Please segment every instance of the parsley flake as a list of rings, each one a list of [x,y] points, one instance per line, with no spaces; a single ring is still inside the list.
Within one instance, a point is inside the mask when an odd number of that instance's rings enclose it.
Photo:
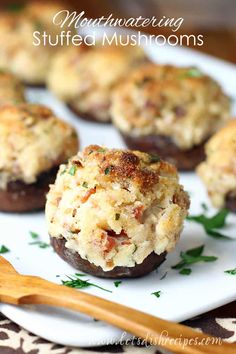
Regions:
[[[187,220],[195,222],[201,224],[208,235],[214,238],[223,239],[233,239],[228,236],[227,236],[216,230],[217,229],[223,228],[226,224],[226,220],[228,215],[229,215],[229,210],[225,209],[223,209],[219,211],[216,214],[211,217],[209,217],[204,214],[195,215],[187,216]]]
[[[192,271],[190,268],[182,268],[184,269],[180,270],[179,274],[184,275],[190,275]]]
[[[30,235],[33,239],[35,239],[39,238],[39,234],[35,232],[31,231],[29,231]]]
[[[115,287],[118,288],[122,282],[123,281],[115,281],[114,284]]]
[[[29,245],[35,245],[40,246],[38,247],[44,249],[50,247],[50,244],[40,241],[33,241],[35,242],[30,242]]]
[[[168,273],[168,271],[167,271],[161,276],[160,280],[161,280],[165,279]]]
[[[196,248],[188,250],[188,251],[180,253],[181,261],[172,267],[172,269],[180,269],[184,268],[189,265],[201,262],[212,262],[217,260],[218,258],[214,256],[206,256],[202,255],[204,249],[204,245],[203,245]]]
[[[111,167],[107,167],[104,171],[105,175],[106,175],[110,174],[111,170]]]
[[[31,231],[29,231],[30,235],[35,241],[27,243],[30,245],[36,245],[40,248],[44,249],[50,247],[50,244],[44,242],[40,240],[40,237],[38,233]]]
[[[73,176],[75,175],[76,171],[76,166],[74,165],[72,165],[69,170],[68,173]]]
[[[150,294],[153,295],[158,298],[160,298],[161,294],[161,291],[157,291]]]
[[[181,75],[181,78],[187,78],[194,77],[192,78],[202,77],[203,75],[203,73],[197,68],[193,68],[195,67],[191,68]]]
[[[89,280],[84,280],[79,278],[85,276],[85,274],[74,273],[76,274],[73,276],[68,276],[66,277],[70,280],[61,280],[62,284],[68,287],[79,289],[88,288],[86,287],[92,286],[100,289],[104,291],[112,293],[113,292],[109,290],[101,287],[93,283],[90,283]]]
[[[10,250],[4,245],[3,244],[0,248],[0,254],[4,254],[10,252]]]
[[[224,271],[224,273],[226,273],[232,275],[236,275],[236,268],[232,269]]]
[[[60,175],[64,175],[66,173],[67,169],[65,166],[64,171],[63,169],[60,173]]]
[[[153,163],[160,162],[160,160],[161,160],[159,156],[154,154],[149,154],[150,158],[150,163]]]

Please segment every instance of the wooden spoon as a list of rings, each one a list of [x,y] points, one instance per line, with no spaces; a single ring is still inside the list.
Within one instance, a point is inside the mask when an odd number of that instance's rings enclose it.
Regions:
[[[236,345],[223,342],[219,343],[219,339],[197,332],[186,326],[161,319],[113,302],[70,288],[50,282],[39,277],[20,275],[7,260],[0,256],[0,301],[3,302],[16,305],[29,304],[41,304],[61,307],[78,311],[92,317],[109,323],[150,342],[152,345],[158,345],[175,353],[185,353],[192,354],[205,353],[216,354],[220,353],[229,354],[236,354]],[[200,342],[205,343],[205,345],[199,344]]]

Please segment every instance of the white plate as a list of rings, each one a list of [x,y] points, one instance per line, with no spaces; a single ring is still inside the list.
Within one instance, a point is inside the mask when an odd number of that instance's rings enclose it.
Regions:
[[[222,305],[236,299],[236,285],[234,277],[225,274],[224,270],[235,268],[236,241],[218,241],[207,236],[200,226],[187,221],[181,240],[176,249],[158,271],[140,279],[132,280],[124,280],[119,288],[115,288],[112,280],[103,280],[88,276],[91,281],[113,291],[111,294],[92,287],[85,290],[88,292],[169,320],[180,321]],[[100,322],[96,322],[88,317],[67,311],[43,307],[37,307],[19,308],[1,303],[0,309],[7,317],[39,336],[58,343],[75,346],[94,346],[112,343],[120,338],[122,331]],[[6,245],[12,251],[5,255],[20,273],[38,275],[55,282],[60,283],[59,274],[63,280],[66,275],[74,274],[75,270],[64,262],[50,249],[43,249],[27,244],[31,241],[29,230],[39,233],[44,241],[48,242],[48,238],[43,213],[38,213],[22,215],[0,213],[1,233],[1,239],[0,243]],[[146,48],[154,60],[182,65],[197,65],[220,81],[225,89],[231,96],[236,95],[236,70],[234,66],[191,50],[174,47],[151,47]],[[60,117],[73,123],[79,131],[82,147],[91,144],[101,144],[111,147],[124,147],[119,135],[112,126],[85,122],[76,118],[64,104],[60,102],[47,91],[43,89],[28,89],[28,96],[31,101],[44,103],[53,108]],[[205,243],[205,254],[217,256],[218,260],[214,262],[194,265],[192,274],[188,276],[182,276],[176,271],[169,268],[179,260],[180,251],[192,248]],[[204,188],[199,179],[193,174],[187,173],[181,175],[182,182],[192,197],[191,213],[197,213],[201,211],[201,202],[209,203]],[[233,236],[235,235],[236,216],[230,215],[227,233]],[[159,299],[150,293],[161,290],[162,294]],[[164,280],[159,279],[168,271]]]

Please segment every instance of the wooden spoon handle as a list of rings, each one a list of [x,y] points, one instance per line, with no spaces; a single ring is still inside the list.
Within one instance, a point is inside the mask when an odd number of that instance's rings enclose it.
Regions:
[[[146,340],[153,345],[158,345],[175,353],[196,354],[202,353],[217,354],[221,353],[228,354],[236,354],[236,346],[223,342],[219,343],[219,339],[197,332],[186,326],[164,320],[158,318],[133,309],[98,297],[60,285],[55,284],[37,277],[23,276],[24,280],[24,289],[27,289],[26,294],[18,298],[17,304],[42,304],[67,308],[83,313],[99,320],[102,320],[133,334],[138,337]],[[23,283],[19,281],[19,286]]]

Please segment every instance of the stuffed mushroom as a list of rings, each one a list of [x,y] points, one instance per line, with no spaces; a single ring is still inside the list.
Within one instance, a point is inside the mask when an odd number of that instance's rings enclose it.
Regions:
[[[220,86],[212,79],[195,68],[180,68],[172,66],[150,64],[139,68],[125,80],[115,89],[112,97],[111,112],[113,122],[122,135],[129,148],[157,154],[175,165],[181,170],[193,170],[204,158],[204,145],[211,135],[219,129],[229,117],[230,105],[230,100],[222,91]]]
[[[61,51],[54,57],[48,77],[48,86],[57,96],[68,104],[73,111],[86,120],[93,120],[101,122],[106,122],[110,121],[110,98],[113,87],[121,80],[134,68],[141,65],[148,60],[143,50],[139,47],[133,47],[129,46],[125,47],[112,45],[98,45],[94,47],[84,48],[86,47],[71,47]]]
[[[144,275],[155,269],[165,260],[166,254],[174,248],[180,236],[189,206],[189,199],[187,194],[179,183],[177,172],[174,166],[160,159],[156,156],[136,151],[109,149],[95,145],[90,145],[82,152],[70,159],[68,164],[61,166],[55,182],[51,187],[47,197],[46,214],[48,229],[52,244],[56,252],[66,261],[78,269],[97,276],[108,278],[135,277]]]
[[[25,101],[24,85],[13,75],[10,73],[3,70],[0,70],[0,106],[5,105],[17,104],[24,103]]]
[[[36,86],[45,84],[45,83],[51,60],[60,45],[54,45],[57,36],[59,36],[63,28],[53,24],[53,16],[58,12],[64,8],[62,4],[55,2],[47,2],[29,1],[26,3],[9,5],[0,15],[0,67],[13,73],[26,84]],[[40,44],[38,39],[44,32],[51,37],[51,41],[53,45],[44,45],[40,39]],[[33,32],[37,32],[37,41],[33,36]]]
[[[78,146],[78,140],[75,130],[69,125],[59,120],[49,108],[40,105],[32,104],[20,104],[22,105],[2,106],[0,112],[0,210],[8,212],[22,212],[35,210],[43,208],[45,204],[46,194],[49,189],[49,184],[54,182],[58,170],[58,166],[77,152]]]
[[[206,161],[200,164],[197,171],[202,180],[206,186],[210,198],[214,207],[219,208],[227,208],[236,213],[236,120],[232,120],[223,128],[210,139],[206,146]]]

